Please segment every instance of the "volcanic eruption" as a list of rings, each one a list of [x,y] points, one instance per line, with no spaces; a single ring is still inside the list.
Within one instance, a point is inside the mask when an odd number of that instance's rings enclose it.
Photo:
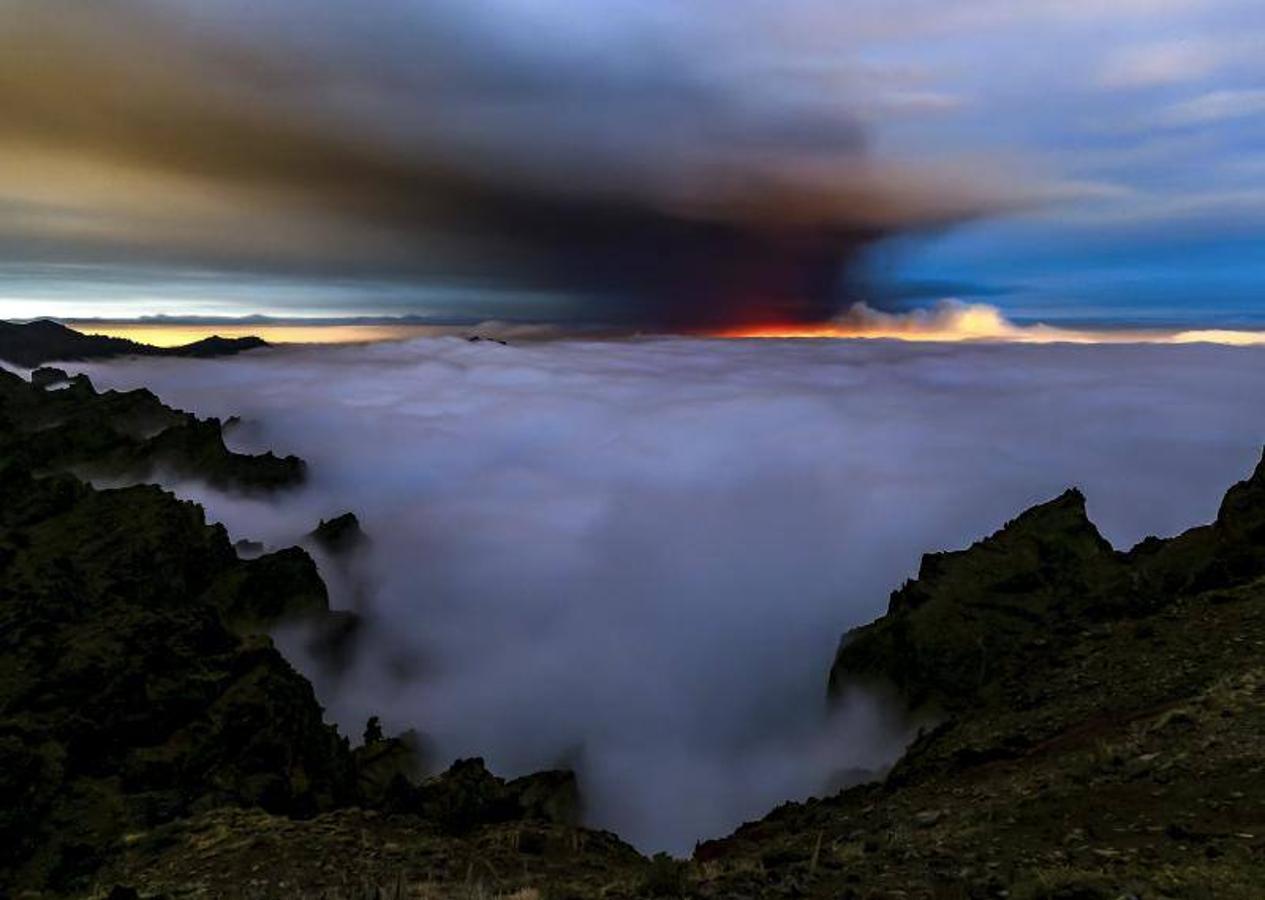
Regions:
[[[607,44],[552,47],[547,55],[506,46],[493,24],[442,4],[424,15],[393,0],[330,3],[315,17],[304,4],[237,5],[231,17],[194,2],[20,0],[8,10],[0,45],[0,189],[22,213],[0,220],[0,249],[51,265],[72,262],[486,287],[549,297],[554,319],[631,330],[705,331],[822,321],[839,312],[850,264],[876,241],[989,213],[1016,201],[1015,192],[966,168],[882,159],[869,146],[870,123],[852,111],[858,99],[772,80],[734,46],[732,72],[708,70],[695,46],[655,44],[660,24],[634,16]],[[696,42],[721,40],[703,28]]]

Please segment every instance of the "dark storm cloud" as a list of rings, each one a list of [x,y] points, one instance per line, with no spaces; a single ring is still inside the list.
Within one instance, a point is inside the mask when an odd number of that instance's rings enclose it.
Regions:
[[[1014,200],[980,178],[894,164],[867,154],[864,132],[844,99],[798,92],[771,83],[753,90],[743,56],[760,57],[759,34],[717,45],[707,16],[614,3],[608,11],[564,14],[553,4],[352,2],[247,4],[100,0],[9,0],[0,9],[0,253],[8,258],[208,266],[252,271],[487,281],[589,297],[574,315],[632,325],[705,327],[742,321],[821,319],[833,314],[842,266],[883,235],[950,224]]]

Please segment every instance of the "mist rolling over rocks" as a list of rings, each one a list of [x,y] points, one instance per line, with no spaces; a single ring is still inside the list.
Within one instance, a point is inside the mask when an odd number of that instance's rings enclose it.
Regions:
[[[1089,496],[1090,516],[1117,547],[1213,518],[1222,489],[1258,459],[1265,416],[1265,370],[1259,350],[1216,347],[913,345],[893,342],[707,341],[554,342],[510,347],[445,338],[373,346],[279,349],[218,361],[143,359],[67,367],[88,373],[101,388],[147,386],[170,404],[204,415],[244,417],[228,436],[235,449],[298,454],[309,462],[307,486],[279,497],[247,498],[179,484],[236,538],[288,547],[320,522],[353,510],[367,535],[345,577],[328,577],[334,606],[365,607],[362,652],[337,679],[303,656],[302,640],[287,647],[344,730],[357,733],[370,713],[382,715],[385,730],[422,729],[437,765],[475,754],[506,776],[563,765],[577,769],[590,820],[647,849],[684,850],[786,800],[823,791],[839,771],[881,767],[901,752],[904,733],[864,697],[827,717],[826,678],[840,633],[882,613],[889,591],[914,572],[925,549],[963,546],[1026,507],[1078,485]]]

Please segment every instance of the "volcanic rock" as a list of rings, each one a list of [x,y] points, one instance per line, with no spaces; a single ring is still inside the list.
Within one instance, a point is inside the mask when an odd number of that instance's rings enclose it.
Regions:
[[[322,519],[316,529],[309,533],[308,537],[321,549],[333,556],[344,556],[353,552],[361,547],[367,542],[367,538],[361,528],[358,518],[349,512],[327,521]]]

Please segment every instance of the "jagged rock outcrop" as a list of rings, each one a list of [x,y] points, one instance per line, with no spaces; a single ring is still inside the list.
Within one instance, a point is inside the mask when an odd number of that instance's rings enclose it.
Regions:
[[[206,594],[206,600],[217,608],[226,624],[240,633],[261,632],[280,621],[301,618],[317,619],[330,616],[328,592],[311,557],[301,548],[291,547],[237,562],[218,577]]]
[[[392,738],[384,737],[377,717],[371,717],[365,730],[362,744],[354,750],[360,797],[374,807],[388,806],[394,798],[406,793],[423,778],[423,750],[420,737],[414,731]]]
[[[449,833],[459,834],[480,826],[513,821],[529,821],[569,826],[579,825],[581,809],[578,788],[573,772],[561,770],[540,772],[508,781],[489,772],[482,757],[457,760],[442,774],[428,778],[421,777],[422,739],[413,731],[395,738],[384,738],[376,717],[369,720],[362,745],[354,750],[360,793],[373,805],[398,813],[418,815]]]
[[[341,557],[353,553],[364,546],[368,540],[360,525],[359,521],[354,513],[349,512],[328,520],[322,519],[316,529],[309,533],[308,538],[319,548],[332,556]]]
[[[1229,586],[1265,573],[1265,456],[1250,477],[1231,487],[1224,497],[1214,523],[1190,530],[1170,540],[1149,538],[1130,551],[1129,560],[1143,589],[1162,602],[1166,598]]]
[[[305,477],[305,464],[295,456],[278,457],[270,452],[258,455],[235,454],[225,445],[220,423],[215,419],[202,419],[167,407],[149,390],[97,392],[89,379],[82,375],[66,378],[64,371],[43,369],[40,377],[30,382],[0,369],[0,413],[7,422],[7,454],[17,455],[33,471],[73,471],[83,476],[138,481],[150,480],[160,473],[173,477],[198,480],[220,489],[243,492],[267,492],[299,485]],[[53,384],[65,382],[64,389],[48,390]]]
[[[367,622],[370,592],[367,572],[360,564],[360,552],[370,543],[355,514],[349,512],[328,520],[322,519],[316,529],[306,535],[305,545],[319,552],[323,565],[328,565],[344,590],[342,602],[354,608],[341,610],[313,624],[307,639],[307,651],[334,676],[345,672],[354,662],[360,649]]]
[[[837,697],[849,684],[891,684],[909,708],[929,707],[946,713],[995,702],[1040,665],[1053,660],[1086,629],[1100,623],[1152,613],[1181,596],[1235,584],[1265,574],[1265,459],[1250,478],[1229,489],[1214,524],[1196,528],[1170,540],[1148,539],[1127,553],[1113,550],[1088,519],[1083,495],[1074,490],[1028,511],[967,550],[924,555],[917,578],[893,593],[885,616],[844,636],[830,674],[828,691]]]
[[[1083,498],[1073,491],[1027,512],[965,551],[927,555],[917,578],[894,593],[887,614],[844,638],[831,672],[831,693],[840,697],[853,685],[886,684],[905,708],[936,713],[883,779],[819,800],[787,804],[721,840],[699,846],[690,891],[708,897],[771,894],[826,898],[878,896],[1113,900],[1120,897],[1255,897],[1265,877],[1265,812],[1258,795],[1265,762],[1265,528],[1265,464],[1228,492],[1215,522],[1168,540],[1152,538],[1123,554],[1108,547],[1086,517]]]
[[[846,684],[879,680],[892,684],[910,707],[932,706],[953,709],[983,700],[1035,651],[1066,633],[1080,632],[1087,623],[1116,612],[1130,591],[1123,557],[1111,548],[1086,516],[1084,496],[1070,490],[1054,500],[1025,512],[993,535],[963,551],[927,554],[922,560],[918,577],[891,594],[887,615],[846,635],[830,675],[830,692],[837,695]]]
[[[249,350],[267,347],[267,343],[258,337],[226,338],[214,336],[183,346],[167,348],[156,347],[121,338],[84,334],[54,321],[44,319],[23,324],[0,321],[0,360],[31,369],[48,361],[84,361],[126,356],[164,356],[202,358],[234,355]]]
[[[195,478],[215,487],[227,490],[274,491],[301,484],[305,476],[305,463],[293,455],[278,457],[270,451],[257,455],[244,455],[230,452],[224,442],[221,423],[215,418],[202,420],[191,416],[178,425],[165,429],[136,447],[122,448],[103,463],[133,477],[149,477],[160,471],[179,477]]]
[[[34,387],[45,389],[69,385],[71,378],[64,370],[53,367],[40,367],[31,372],[30,382]]]
[[[170,348],[158,348],[161,355],[189,358],[212,358],[236,355],[250,350],[267,348],[271,345],[257,336],[246,336],[235,338],[226,338],[216,334],[188,344]]]
[[[574,774],[568,771],[542,772],[509,781],[499,778],[488,771],[482,758],[460,759],[440,776],[412,786],[397,780],[387,801],[389,808],[418,814],[452,832],[460,833],[483,824],[512,821],[535,821],[564,825],[577,825],[580,817],[579,796]]]
[[[255,593],[249,569],[268,562],[238,560],[222,527],[207,525],[200,509],[149,485],[98,492],[64,475],[39,478],[7,459],[0,467],[0,808],[0,870],[20,882],[68,890],[92,872],[125,833],[203,809],[226,804],[259,807],[283,814],[311,814],[355,799],[355,773],[346,742],[325,724],[310,685],[285,662],[265,637],[244,637],[230,627],[248,610],[253,623],[313,603],[300,582],[291,594],[285,581],[270,581],[267,592]]]
[[[202,509],[149,484],[100,491],[64,473],[118,447],[138,424],[185,421],[147,392],[98,395],[83,378],[72,379],[70,388],[51,392],[0,372],[0,897],[11,887],[81,895],[101,868],[123,852],[126,835],[143,834],[171,821],[231,806],[286,817],[306,817],[355,806],[389,806],[403,815],[436,817],[452,828],[562,815],[567,788],[553,776],[510,783],[460,767],[437,779],[420,780],[418,747],[406,738],[382,739],[355,750],[325,721],[310,684],[283,659],[264,632],[284,619],[330,619],[326,589],[306,551],[295,547],[242,560],[221,525],[207,525]],[[73,445],[91,422],[108,431]],[[186,456],[218,466],[218,457]]]

